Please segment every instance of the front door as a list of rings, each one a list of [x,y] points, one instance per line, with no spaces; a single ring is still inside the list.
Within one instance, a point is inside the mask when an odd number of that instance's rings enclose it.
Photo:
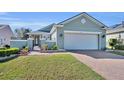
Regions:
[[[35,36],[34,39],[34,45],[37,45],[38,47],[39,43],[39,36]]]

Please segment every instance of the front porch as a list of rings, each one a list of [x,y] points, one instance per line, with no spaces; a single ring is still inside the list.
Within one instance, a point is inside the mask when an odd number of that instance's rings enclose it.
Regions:
[[[33,33],[28,33],[29,37],[29,39],[32,39],[33,41],[33,46],[41,46],[41,41],[46,40],[50,40],[50,34],[48,33],[42,32],[38,33],[40,32],[31,32]]]
[[[50,33],[44,32],[31,32],[33,33],[28,33],[30,39],[31,38],[33,41],[33,50],[39,50],[40,47],[44,44],[48,44],[48,42],[55,42],[51,40],[50,39]]]
[[[43,45],[46,44],[47,44],[49,49],[51,49],[51,48],[55,43],[56,45],[56,41],[55,40],[51,40],[50,35],[50,33],[44,32],[30,32],[32,33],[27,33],[28,36],[29,34],[29,38],[25,40],[19,39],[12,39],[10,42],[10,46],[13,47],[19,47],[17,48],[22,49],[24,47],[28,47],[31,51],[34,50],[40,50]]]

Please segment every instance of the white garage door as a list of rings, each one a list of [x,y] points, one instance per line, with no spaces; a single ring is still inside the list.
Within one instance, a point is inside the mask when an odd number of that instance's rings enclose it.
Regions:
[[[86,34],[79,34],[69,33],[65,33],[64,36],[64,47],[65,49],[74,50],[87,50],[98,49],[98,35],[94,34],[96,35]]]

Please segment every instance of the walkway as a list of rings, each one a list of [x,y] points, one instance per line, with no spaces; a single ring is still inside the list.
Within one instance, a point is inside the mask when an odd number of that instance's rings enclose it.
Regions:
[[[32,51],[27,55],[49,55],[62,54],[71,54],[68,52],[62,52],[50,53],[43,53],[36,51]]]
[[[33,50],[36,51],[40,51],[41,50],[39,46],[34,46]]]

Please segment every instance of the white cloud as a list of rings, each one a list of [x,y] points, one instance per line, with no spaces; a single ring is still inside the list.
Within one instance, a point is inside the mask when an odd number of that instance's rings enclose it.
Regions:
[[[34,22],[36,21],[29,22],[15,21],[0,21],[0,24],[6,24],[10,25],[13,31],[17,28],[26,27],[26,28],[30,28],[34,31],[39,29],[52,23],[42,22]]]
[[[35,25],[44,26],[48,25],[49,23],[36,22],[11,22],[10,25],[17,26],[31,26]]]
[[[5,12],[0,12],[0,15],[7,15],[9,13]]]
[[[50,24],[51,23],[39,22],[9,22],[11,23],[6,23],[10,25],[14,32],[14,29],[22,27],[30,28],[34,31],[39,29]]]
[[[16,21],[21,20],[19,18],[15,18],[7,17],[0,17],[0,20],[11,21]]]

